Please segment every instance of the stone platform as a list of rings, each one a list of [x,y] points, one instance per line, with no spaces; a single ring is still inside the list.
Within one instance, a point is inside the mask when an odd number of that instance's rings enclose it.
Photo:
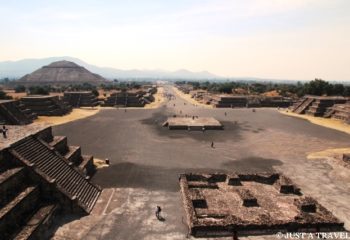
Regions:
[[[171,117],[167,119],[167,120],[163,125],[164,127],[168,127],[168,129],[175,130],[175,129],[182,130],[222,130],[223,126],[219,121],[212,117]]]
[[[190,234],[196,237],[207,237],[240,236],[270,234],[274,234],[278,232],[320,232],[339,231],[343,230],[343,224],[329,211],[312,198],[303,195],[298,187],[292,183],[290,179],[282,175],[275,173],[247,174],[225,174],[217,173],[215,174],[184,174],[180,175],[180,184],[184,207],[186,212],[187,222],[190,230]]]
[[[2,137],[0,145],[0,239],[50,239],[51,230],[49,230],[49,226],[56,214],[56,210],[60,212],[76,213],[80,216],[90,214],[100,195],[102,189],[89,181],[94,172],[93,157],[88,155],[82,155],[80,147],[68,145],[67,136],[53,136],[51,126],[39,124],[32,124],[23,126],[7,126],[7,138]]]
[[[11,146],[13,144],[29,136],[47,132],[52,130],[48,129],[50,125],[43,123],[36,123],[32,124],[23,126],[17,125],[6,125],[7,133],[7,139],[3,138],[2,133],[0,136],[1,139],[0,144],[0,151]]]

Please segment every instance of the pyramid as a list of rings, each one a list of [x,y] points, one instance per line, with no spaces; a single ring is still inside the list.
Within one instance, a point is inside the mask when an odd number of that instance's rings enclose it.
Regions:
[[[107,80],[97,74],[92,73],[85,68],[80,66],[73,62],[62,60],[64,61],[60,61],[54,62],[35,71],[30,74],[24,76],[18,80],[18,83],[27,84],[62,84],[77,84],[81,83],[100,84]]]

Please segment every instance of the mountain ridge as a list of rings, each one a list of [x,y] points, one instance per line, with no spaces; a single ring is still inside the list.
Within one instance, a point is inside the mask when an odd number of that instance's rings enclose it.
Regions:
[[[64,60],[71,61],[86,68],[87,69],[92,72],[100,75],[108,79],[113,79],[117,78],[125,79],[142,78],[165,79],[222,79],[222,77],[218,76],[207,71],[193,72],[186,69],[180,69],[175,71],[157,70],[138,70],[140,69],[123,70],[110,67],[101,67],[90,64],[78,58],[66,56],[61,57],[37,58],[38,59],[32,58],[24,59],[13,61],[4,61],[0,62],[0,78],[8,77],[11,78],[19,78],[53,62]]]

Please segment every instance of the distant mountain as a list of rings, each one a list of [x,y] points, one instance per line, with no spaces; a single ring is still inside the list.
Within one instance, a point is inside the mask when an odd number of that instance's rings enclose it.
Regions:
[[[93,73],[95,73],[109,79],[126,79],[141,78],[164,79],[221,79],[221,77],[213,74],[206,71],[198,72],[193,72],[183,69],[175,71],[153,70],[122,70],[113,68],[105,67],[100,67],[93,65],[87,63],[77,58],[70,57],[66,56],[67,57],[54,57],[39,59],[26,59],[15,61],[8,61],[0,62],[0,78],[6,77],[13,78],[19,78],[53,62],[64,60],[70,61],[84,67]]]

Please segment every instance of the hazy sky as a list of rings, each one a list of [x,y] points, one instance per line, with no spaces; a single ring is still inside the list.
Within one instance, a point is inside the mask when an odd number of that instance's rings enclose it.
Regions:
[[[174,1],[158,0],[135,0],[131,1],[105,0],[45,0],[17,1],[0,0],[0,61],[57,56],[71,56],[99,66],[107,66],[122,69],[160,69],[173,70],[184,68],[195,71],[206,70],[222,76],[243,77],[256,77],[286,79],[312,79],[317,77],[329,80],[350,80],[350,0],[178,0]]]

